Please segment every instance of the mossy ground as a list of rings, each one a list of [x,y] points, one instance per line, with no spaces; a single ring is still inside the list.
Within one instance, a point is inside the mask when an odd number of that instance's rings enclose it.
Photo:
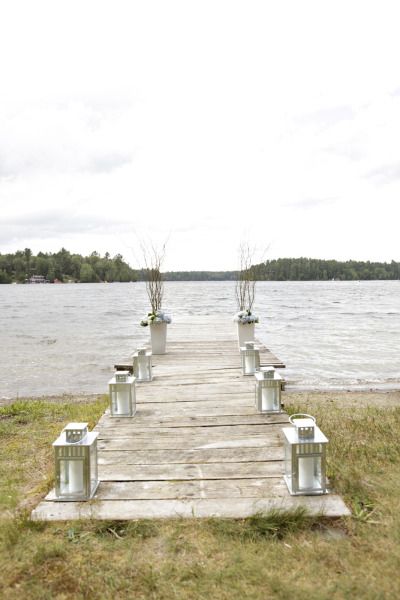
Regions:
[[[30,509],[53,483],[51,444],[64,424],[70,420],[87,421],[93,426],[105,408],[106,400],[102,398],[78,404],[39,401],[19,402],[0,409],[0,540],[1,562],[0,595],[8,599],[109,599],[113,598],[164,599],[238,599],[264,600],[269,598],[320,599],[383,599],[400,597],[400,579],[398,575],[400,560],[400,408],[344,407],[333,402],[326,404],[304,398],[291,403],[289,393],[285,402],[288,411],[310,412],[330,439],[329,458],[329,476],[336,489],[352,509],[353,516],[333,522],[309,517],[302,511],[284,514],[273,513],[242,520],[181,520],[117,522],[85,522],[49,523],[31,522],[28,517]]]

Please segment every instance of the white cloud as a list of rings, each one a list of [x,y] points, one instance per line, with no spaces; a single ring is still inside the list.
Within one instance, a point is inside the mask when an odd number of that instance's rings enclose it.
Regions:
[[[3,92],[0,101],[0,227],[3,252],[31,245],[33,250],[55,250],[63,245],[73,251],[89,252],[95,249],[136,257],[135,240],[149,235],[158,242],[170,236],[167,269],[235,268],[237,245],[246,230],[260,248],[270,247],[270,255],[399,259],[395,243],[394,216],[398,194],[398,142],[400,131],[400,82],[397,65],[400,43],[397,31],[397,3],[334,2],[330,5],[316,1],[268,3],[255,1],[247,5],[234,1],[175,2],[98,1],[22,2],[17,0],[3,4],[0,22],[0,56]]]

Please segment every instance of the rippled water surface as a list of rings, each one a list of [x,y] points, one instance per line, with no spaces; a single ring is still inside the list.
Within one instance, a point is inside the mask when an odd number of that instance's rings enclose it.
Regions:
[[[148,307],[144,284],[134,284],[0,285],[0,397],[34,396],[76,392],[105,392],[114,362],[128,357],[136,346],[147,339],[147,331],[139,327],[138,323]],[[255,311],[261,319],[256,334],[287,366],[285,374],[292,387],[299,389],[400,389],[400,282],[333,282],[258,282]],[[166,284],[164,308],[174,317],[183,314],[204,315],[211,314],[232,315],[235,311],[234,282],[171,282]]]

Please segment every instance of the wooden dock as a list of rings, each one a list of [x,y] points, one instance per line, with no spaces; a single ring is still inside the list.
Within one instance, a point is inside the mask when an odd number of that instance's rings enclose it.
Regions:
[[[37,520],[169,518],[174,517],[221,517],[242,518],[258,512],[306,506],[310,513],[334,517],[350,514],[341,497],[334,495],[291,497],[283,480],[283,440],[281,430],[289,421],[286,414],[268,416],[257,413],[254,407],[254,378],[242,376],[234,325],[231,321],[205,317],[190,317],[173,323],[168,328],[167,354],[153,357],[154,382],[137,384],[137,413],[133,419],[111,418],[108,412],[101,418],[96,428],[99,432],[99,472],[100,484],[95,498],[89,502],[54,502],[54,489],[33,511],[32,518]],[[261,346],[261,364],[285,367],[270,351]]]

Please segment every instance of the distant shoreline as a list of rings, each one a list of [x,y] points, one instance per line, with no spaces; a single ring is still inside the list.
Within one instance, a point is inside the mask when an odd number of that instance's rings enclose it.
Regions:
[[[323,283],[338,283],[361,282],[400,282],[400,279],[338,279],[329,280],[317,279],[298,280],[292,279],[283,280],[273,279],[255,279],[257,283],[265,282],[276,283],[286,283],[290,282],[297,283],[310,283],[314,282]],[[46,285],[52,284],[55,285],[83,284],[87,285],[110,284],[128,284],[137,283],[141,284],[146,282],[143,280],[138,280],[136,281],[127,281],[121,282],[117,281],[113,282],[104,281],[92,282],[70,281],[61,281],[47,282]],[[171,282],[176,283],[208,283],[235,282],[235,280],[227,279],[174,279],[163,279],[167,283]],[[31,286],[35,287],[42,284],[33,284],[26,282],[15,282],[3,283],[2,285],[7,286],[16,285]]]
[[[108,252],[102,257],[95,251],[89,256],[82,256],[78,254],[72,254],[64,248],[56,253],[39,253],[35,257],[29,248],[10,254],[0,254],[0,284],[15,283],[40,278],[53,283],[64,283],[77,282],[84,283],[145,281],[147,273],[143,268],[132,268],[119,253],[112,258]],[[322,281],[343,280],[347,281],[382,280],[400,280],[400,261],[387,262],[347,260],[343,261],[301,257],[299,258],[278,258],[251,265],[248,270],[249,279],[259,281]],[[165,271],[163,275],[164,281],[235,281],[237,277],[237,270],[181,270],[179,271]]]

